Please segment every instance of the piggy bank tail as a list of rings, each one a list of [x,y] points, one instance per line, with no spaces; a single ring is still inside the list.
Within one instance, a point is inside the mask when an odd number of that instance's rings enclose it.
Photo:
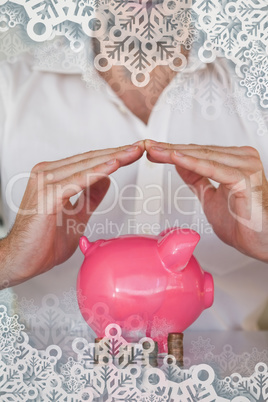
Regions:
[[[158,252],[162,261],[166,267],[168,269],[174,272],[178,272],[185,268],[189,261],[197,244],[200,239],[200,235],[196,232],[192,230],[183,228],[173,228],[161,233],[158,242]]]
[[[87,238],[88,237],[82,236],[79,241],[79,246],[83,254],[85,255],[88,250],[91,246],[91,244]]]

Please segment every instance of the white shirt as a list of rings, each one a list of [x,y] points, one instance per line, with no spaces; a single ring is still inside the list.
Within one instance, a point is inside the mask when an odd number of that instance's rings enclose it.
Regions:
[[[101,89],[87,88],[80,74],[61,74],[34,68],[26,59],[12,65],[2,64],[0,72],[0,104],[1,180],[4,222],[8,230],[12,225],[16,215],[15,206],[19,206],[27,183],[27,175],[14,185],[11,197],[14,207],[13,211],[7,203],[7,185],[15,175],[29,173],[33,166],[40,161],[56,160],[89,150],[120,146],[148,138],[173,143],[191,143],[230,146],[251,145],[259,150],[267,175],[268,169],[268,135],[261,132],[260,127],[264,127],[265,122],[261,114],[257,123],[246,118],[249,110],[256,108],[250,99],[236,95],[242,91],[237,83],[232,88],[225,60],[218,61],[215,66],[200,64],[182,73],[178,79],[184,85],[176,87],[176,80],[165,89],[152,112],[147,126],[129,111],[120,99],[104,83]],[[109,191],[101,205],[90,220],[85,234],[93,241],[99,238],[108,238],[128,233],[148,233],[157,234],[167,226],[188,226],[200,233],[201,239],[194,253],[203,269],[212,273],[215,285],[215,300],[213,306],[202,314],[190,329],[258,329],[258,321],[264,310],[267,299],[268,268],[266,264],[243,255],[217,238],[209,225],[198,201],[180,178],[173,166],[152,164],[144,156],[141,160],[114,173]],[[49,293],[60,295],[76,285],[76,277],[83,260],[83,256],[79,248],[67,262],[47,273],[15,287],[14,291],[21,297],[31,298],[40,303],[43,296]],[[205,87],[211,82],[216,84],[215,94]],[[199,90],[200,102],[196,101],[196,94]],[[139,194],[134,192],[135,185],[139,188]],[[212,105],[215,113],[210,115]],[[126,200],[127,195],[133,199]]]

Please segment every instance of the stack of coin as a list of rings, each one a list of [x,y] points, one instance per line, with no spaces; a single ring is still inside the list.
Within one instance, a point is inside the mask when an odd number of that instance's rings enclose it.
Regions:
[[[181,367],[183,366],[183,333],[169,333],[168,336],[168,354],[172,355],[174,356],[176,360],[176,364]]]
[[[95,348],[95,364],[99,364],[99,360],[100,352],[99,345],[96,345],[104,338],[95,338],[95,345],[96,343]]]

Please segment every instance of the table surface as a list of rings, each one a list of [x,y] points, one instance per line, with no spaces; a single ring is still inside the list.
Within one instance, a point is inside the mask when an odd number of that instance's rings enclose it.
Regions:
[[[207,364],[213,367],[220,377],[224,378],[236,372],[242,374],[250,376],[258,363],[265,363],[268,367],[268,331],[258,331],[254,332],[240,331],[187,331],[184,333],[183,346],[184,368],[188,368],[194,365],[201,364]]]
[[[186,331],[184,335],[184,345],[185,353],[187,353],[193,346],[192,342],[197,342],[200,337],[204,340],[210,340],[210,344],[215,346],[214,350],[218,353],[227,345],[231,346],[233,351],[235,354],[250,353],[253,348],[257,348],[259,351],[268,350],[268,331]]]

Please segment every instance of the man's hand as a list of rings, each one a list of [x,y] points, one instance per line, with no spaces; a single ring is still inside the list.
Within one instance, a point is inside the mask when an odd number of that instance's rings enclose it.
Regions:
[[[107,149],[88,152],[61,160],[50,162],[43,162],[36,165],[32,170],[13,228],[7,237],[0,242],[0,287],[5,287],[15,285],[41,273],[45,272],[68,259],[76,250],[81,233],[73,230],[67,233],[67,223],[69,218],[76,221],[77,225],[81,223],[86,224],[91,215],[100,203],[108,190],[110,181],[108,176],[119,168],[132,163],[141,157],[144,151],[144,142],[113,149]],[[81,193],[73,206],[69,198]]]
[[[185,182],[199,198],[207,218],[218,237],[226,243],[236,248],[245,254],[268,263],[268,184],[259,155],[256,149],[247,146],[239,147],[230,147],[208,146],[190,144],[186,145],[174,145],[146,140],[145,144],[148,159],[153,162],[174,164],[177,171]],[[219,183],[219,187],[215,188],[208,179],[214,180]]]

